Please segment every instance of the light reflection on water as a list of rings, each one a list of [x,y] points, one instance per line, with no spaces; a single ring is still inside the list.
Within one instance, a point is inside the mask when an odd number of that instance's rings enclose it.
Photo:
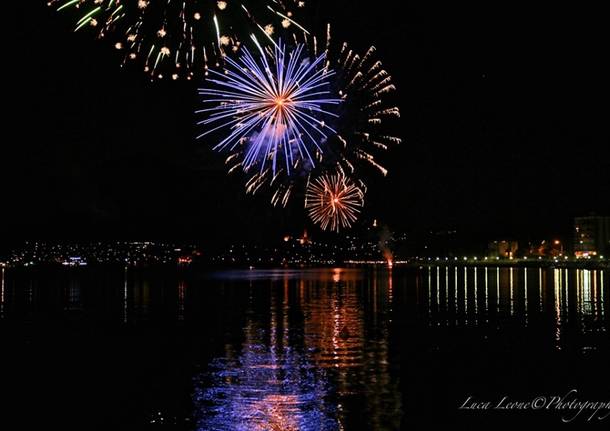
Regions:
[[[430,267],[426,269],[428,274],[436,274],[435,278],[428,277],[427,292],[427,303],[430,317],[436,322],[444,314],[459,315],[458,324],[476,323],[477,319],[487,316],[493,312],[508,316],[518,313],[524,319],[531,313],[544,311],[544,300],[552,300],[556,309],[566,314],[570,306],[570,301],[576,301],[574,312],[581,317],[592,315],[598,318],[604,318],[604,299],[603,270],[577,270],[570,274],[564,269],[552,269],[552,285],[545,286],[548,275],[544,269],[488,268],[463,268],[461,274],[454,267],[454,281],[449,278],[449,268]],[[452,319],[440,319],[445,325]],[[439,277],[441,271],[445,271],[445,277]]]
[[[1,269],[0,298],[0,319],[4,317],[4,313],[5,293],[5,269],[3,266]]]
[[[333,411],[325,404],[328,388],[328,382],[324,373],[313,366],[301,349],[288,345],[288,327],[277,321],[286,319],[287,308],[274,308],[271,313],[270,327],[263,329],[250,318],[244,330],[245,340],[238,352],[233,346],[227,346],[225,356],[212,361],[207,372],[194,379],[194,403],[197,409],[195,413],[198,430],[239,431],[265,431],[270,430],[295,431],[340,430]]]
[[[362,280],[364,276],[364,272],[358,269],[348,268],[335,268],[333,269],[267,269],[235,270],[215,271],[208,274],[206,278],[215,280],[232,281],[253,281],[260,280],[271,281],[304,280],[323,282],[332,281],[337,282],[341,280],[352,280],[350,281]]]
[[[418,371],[401,369],[414,355],[431,352],[452,352],[456,333],[466,341],[479,343],[478,334],[493,340],[505,333],[534,340],[526,348],[543,346],[554,352],[572,351],[585,352],[597,350],[607,338],[608,320],[606,309],[608,291],[606,270],[569,269],[431,266],[407,270],[370,269],[270,270],[223,271],[192,276],[176,273],[161,275],[125,268],[109,282],[85,275],[87,270],[68,272],[51,283],[38,275],[6,276],[12,271],[3,269],[0,296],[0,318],[17,320],[55,311],[55,319],[68,313],[73,319],[93,313],[126,329],[154,322],[157,326],[176,325],[177,330],[198,332],[202,320],[215,342],[201,348],[211,354],[200,362],[196,355],[190,359],[197,370],[189,375],[188,394],[192,401],[192,414],[187,419],[199,430],[238,431],[245,430],[350,430],[359,429],[396,430],[408,423],[409,409],[404,400],[411,384],[404,376]]]
[[[481,268],[473,267],[453,268],[454,278],[450,280],[448,267],[429,267],[424,269],[427,274],[427,320],[430,326],[476,327],[485,322],[493,320],[500,325],[504,322],[518,323],[527,328],[532,318],[540,319],[547,315],[548,307],[552,307],[555,346],[558,351],[562,349],[563,329],[567,322],[578,322],[578,329],[582,334],[607,331],[604,299],[607,288],[604,284],[604,270],[523,268]],[[444,271],[445,277],[439,275]]]
[[[349,402],[357,397],[363,410],[357,416],[367,419],[366,429],[399,429],[404,412],[398,379],[389,352],[390,327],[393,311],[394,273],[385,271],[365,275],[362,270],[309,270],[299,275],[299,271],[235,272],[223,274],[233,282],[249,282],[250,295],[257,295],[257,289],[269,290],[271,317],[269,321],[259,317],[256,325],[251,319],[244,330],[245,340],[241,347],[212,362],[208,371],[200,376],[197,396],[201,429],[237,430],[298,429],[349,429],[349,416],[356,414]],[[420,307],[426,310],[422,318],[431,327],[479,328],[492,323],[495,327],[540,325],[552,304],[552,337],[555,350],[563,349],[567,321],[578,321],[577,331],[583,334],[605,330],[603,271],[530,268],[427,267],[420,270],[412,285],[401,277],[406,289],[415,288]],[[584,349],[596,348],[585,344]]]
[[[368,329],[365,323],[365,309],[361,301],[363,271],[335,269],[307,272],[305,277],[294,277],[294,271],[282,278],[276,270],[266,286],[250,285],[250,294],[263,287],[271,288],[268,319],[250,308],[244,334],[244,343],[238,348],[227,348],[225,355],[212,361],[208,370],[197,377],[195,396],[199,430],[344,430],[351,412],[345,401],[357,397],[366,398],[364,413],[373,429],[398,429],[402,415],[400,396],[396,380],[391,377],[389,369],[387,321],[376,319]],[[372,277],[366,287],[373,314],[378,317],[388,311],[392,288],[391,277]],[[252,281],[249,273],[241,273],[243,280]],[[260,280],[260,273],[253,279]]]

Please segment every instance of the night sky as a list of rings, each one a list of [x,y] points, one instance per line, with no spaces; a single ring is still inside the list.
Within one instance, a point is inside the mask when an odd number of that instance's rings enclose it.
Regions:
[[[540,238],[569,232],[572,216],[591,213],[610,214],[610,181],[609,80],[607,25],[603,11],[555,2],[543,7],[511,2],[464,5],[463,1],[445,5],[428,2],[362,2],[331,0],[317,11],[317,25],[332,21],[335,39],[346,39],[362,51],[372,44],[397,83],[402,118],[396,129],[404,143],[383,156],[391,175],[370,177],[364,221],[376,218],[394,230],[458,229],[478,237]],[[2,233],[24,238],[76,239],[147,238],[193,239],[220,243],[238,238],[257,241],[307,227],[315,235],[301,208],[271,209],[266,196],[245,197],[238,177],[227,177],[220,156],[213,154],[208,143],[195,141],[196,83],[152,82],[138,70],[119,69],[119,55],[105,41],[96,41],[87,33],[73,35],[70,18],[58,16],[42,2],[19,2],[13,19],[9,55],[5,54],[5,109],[9,116],[2,144]]]

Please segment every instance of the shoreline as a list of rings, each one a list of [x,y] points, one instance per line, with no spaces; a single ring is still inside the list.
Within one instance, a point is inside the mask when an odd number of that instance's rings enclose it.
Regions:
[[[305,263],[267,264],[252,265],[250,262],[236,263],[230,265],[212,264],[201,262],[194,262],[190,264],[170,263],[136,263],[124,264],[112,262],[106,263],[89,263],[85,265],[71,266],[52,263],[47,263],[24,265],[3,265],[2,270],[66,269],[68,270],[109,268],[140,269],[171,268],[178,270],[296,270],[345,268],[384,268],[389,269],[431,267],[481,267],[530,268],[604,270],[610,270],[610,260],[550,260],[516,259],[509,260],[473,259],[464,260],[446,259],[427,259],[418,259],[396,260],[390,264],[383,260],[374,261],[370,260],[352,260],[309,264]]]

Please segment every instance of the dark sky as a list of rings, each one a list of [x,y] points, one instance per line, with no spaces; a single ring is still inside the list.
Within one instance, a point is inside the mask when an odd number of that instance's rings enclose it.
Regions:
[[[452,228],[482,236],[542,237],[569,232],[571,216],[593,212],[610,214],[609,83],[607,24],[601,9],[557,2],[536,6],[511,2],[487,2],[483,5],[413,1],[361,2],[336,0],[319,2],[318,23],[333,22],[335,39],[345,39],[363,50],[373,43],[398,84],[402,117],[397,131],[405,142],[386,156],[391,173],[387,178],[371,177],[365,219],[377,218],[394,230]],[[307,226],[301,209],[271,210],[265,197],[244,197],[238,178],[226,177],[221,161],[204,143],[195,141],[194,110],[198,104],[193,83],[151,82],[139,72],[119,69],[115,50],[87,35],[73,35],[69,21],[58,16],[41,2],[15,2],[13,41],[4,40],[11,53],[5,56],[8,127],[2,140],[2,233],[20,238],[181,238],[216,241],[241,237],[258,240]]]

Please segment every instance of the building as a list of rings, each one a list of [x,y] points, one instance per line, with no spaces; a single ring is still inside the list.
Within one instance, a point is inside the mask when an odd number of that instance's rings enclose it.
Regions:
[[[610,217],[604,216],[598,216],[593,215],[584,217],[577,217],[574,221],[574,252],[576,258],[585,258],[610,254]]]
[[[488,248],[488,256],[492,258],[511,258],[516,257],[517,252],[519,247],[517,241],[503,240],[497,240],[489,243]]]
[[[531,257],[563,257],[565,254],[564,243],[559,239],[554,239],[550,240],[546,239],[539,242],[530,242],[529,247],[525,255]]]

